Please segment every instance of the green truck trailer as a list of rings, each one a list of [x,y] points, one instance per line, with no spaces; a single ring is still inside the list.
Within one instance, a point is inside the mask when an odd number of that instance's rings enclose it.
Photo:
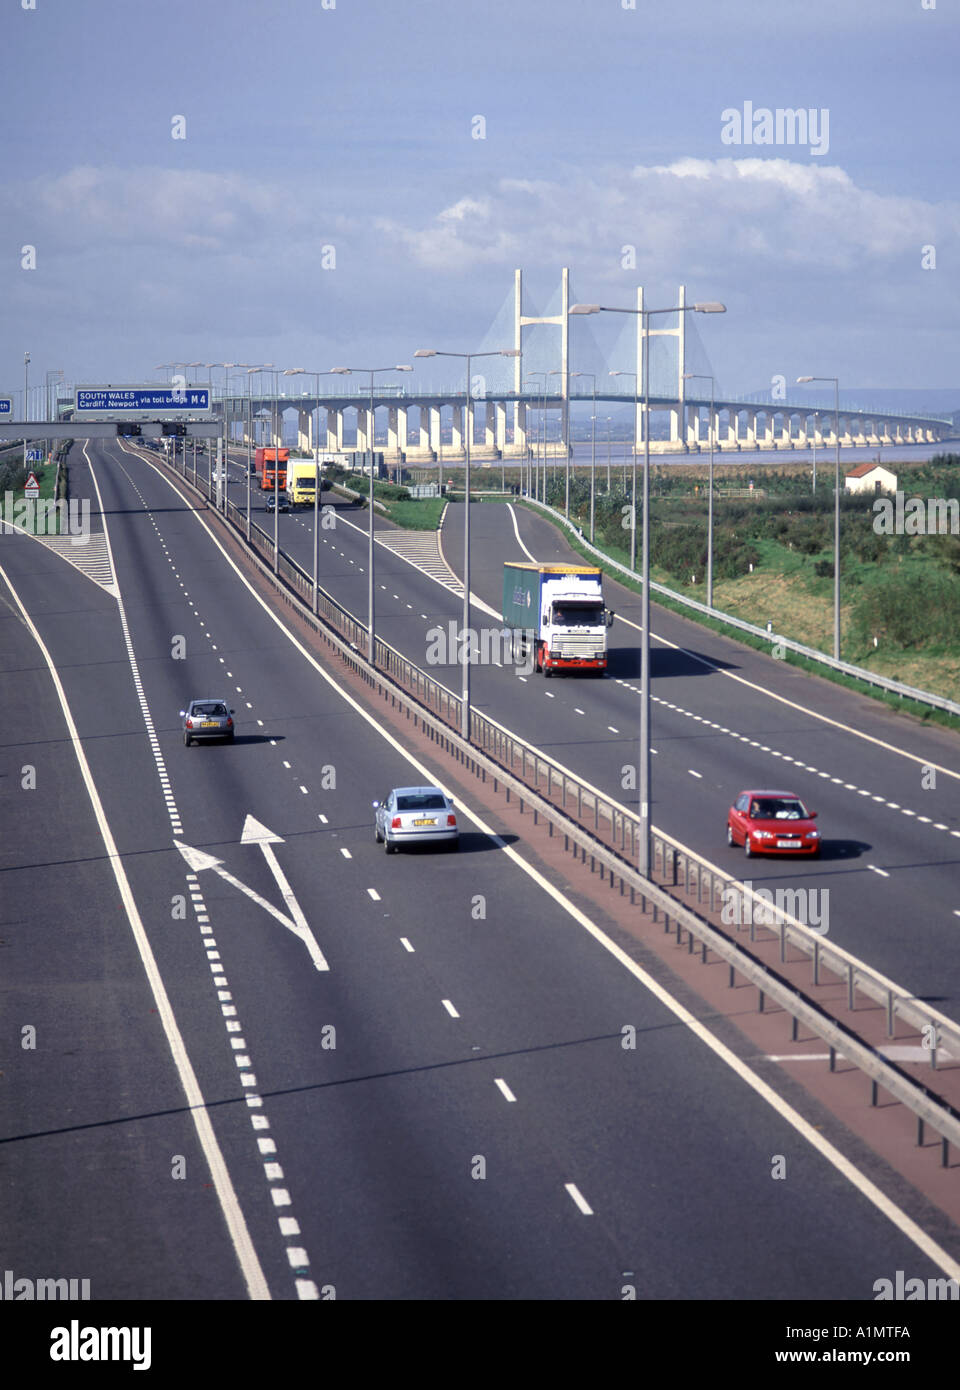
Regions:
[[[507,563],[504,568],[502,617],[506,626],[522,634],[521,643],[533,645],[535,668],[548,677],[556,670],[578,670],[604,672],[607,667],[607,632],[615,615],[604,607],[601,570],[595,567],[567,564]]]

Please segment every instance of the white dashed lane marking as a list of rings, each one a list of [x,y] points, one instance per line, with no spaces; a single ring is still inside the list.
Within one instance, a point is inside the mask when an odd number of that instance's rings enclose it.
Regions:
[[[651,700],[662,707],[691,718],[713,730],[794,765],[798,769],[809,773],[861,796],[868,797],[874,802],[912,818],[935,829],[945,831],[960,839],[960,831],[952,830],[946,823],[933,821],[931,817],[919,815],[916,811],[904,808],[898,804],[858,786],[803,762],[728,728],[697,715],[657,696],[652,695]],[[635,693],[640,693],[640,688],[623,681],[615,682]],[[701,775],[687,769],[695,776]]]
[[[593,1215],[592,1209],[583,1197],[576,1185],[572,1183],[565,1183],[565,1189],[579,1209],[583,1215]]]

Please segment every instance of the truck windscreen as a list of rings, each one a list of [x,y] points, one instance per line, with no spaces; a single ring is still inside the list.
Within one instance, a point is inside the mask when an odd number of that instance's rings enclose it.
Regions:
[[[604,611],[602,603],[591,601],[581,601],[566,600],[553,604],[553,623],[558,626],[601,626],[604,622]]]

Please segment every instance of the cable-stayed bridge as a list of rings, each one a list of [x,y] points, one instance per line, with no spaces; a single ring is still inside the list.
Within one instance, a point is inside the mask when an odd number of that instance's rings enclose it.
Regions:
[[[552,456],[566,456],[571,438],[571,407],[576,404],[633,406],[637,447],[643,447],[647,425],[642,376],[644,335],[647,331],[651,453],[702,452],[713,442],[718,451],[792,450],[835,445],[846,447],[936,442],[957,434],[951,417],[843,406],[835,413],[834,402],[784,382],[765,399],[712,395],[698,372],[710,367],[686,301],[685,286],[679,286],[676,313],[646,317],[627,313],[618,338],[604,349],[598,344],[590,320],[573,312],[569,270],[562,269],[560,287],[542,313],[525,299],[522,270],[517,269],[512,289],[476,352],[469,391],[464,373],[456,380],[452,358],[433,358],[451,369],[444,382],[410,390],[402,377],[380,376],[371,391],[367,374],[348,377],[298,370],[270,371],[272,390],[246,394],[222,393],[217,403],[233,437],[269,443],[283,433],[282,417],[296,409],[299,446],[341,452],[352,437],[358,450],[383,447],[389,461],[456,461],[464,457],[467,432],[477,458],[524,458],[533,446]],[[517,357],[480,356],[505,347],[519,352]],[[637,288],[637,309],[644,305],[642,288]]]

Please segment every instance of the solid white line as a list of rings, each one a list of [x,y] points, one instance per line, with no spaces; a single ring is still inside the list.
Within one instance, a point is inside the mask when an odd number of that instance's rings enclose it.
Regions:
[[[581,1194],[575,1184],[571,1183],[565,1183],[565,1189],[578,1207],[582,1214],[587,1215],[593,1215],[592,1209]]]
[[[494,833],[493,829],[461,800],[460,811],[563,910],[767,1104],[789,1124],[894,1225],[948,1276],[960,1280],[960,1262],[953,1258],[793,1108],[626,953],[571,901],[515,850]],[[365,723],[424,778],[423,785],[434,785],[443,780],[434,771],[412,755],[402,743],[358,703],[316,659],[252,585],[199,512],[191,509],[190,514],[206,533],[245,588],[292,645],[325,682]],[[185,498],[156,464],[148,463],[180,499]],[[223,1009],[235,1013],[233,1006],[223,1005]]]
[[[530,561],[535,564],[538,563],[535,556],[529,550],[522,540],[520,536],[516,514],[513,504],[508,503],[507,508],[510,514],[518,544]]]
[[[515,1103],[517,1099],[504,1079],[496,1078],[495,1083],[508,1102]]]
[[[124,908],[147,978],[198,1137],[206,1159],[221,1208],[251,1299],[270,1300],[271,1295],[233,1186],[227,1166],[213,1130],[208,1111],[168,997],[102,803],[91,773],[63,687],[51,657],[27,610],[1,565],[0,573],[45,661],[64,716],[69,736]]]

